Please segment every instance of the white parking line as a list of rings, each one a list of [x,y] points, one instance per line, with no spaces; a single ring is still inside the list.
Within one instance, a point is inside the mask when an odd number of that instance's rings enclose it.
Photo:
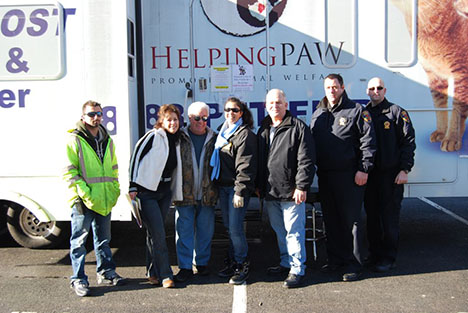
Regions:
[[[233,297],[232,312],[235,313],[246,313],[247,311],[247,285],[245,282],[241,285],[236,285],[234,286]]]
[[[457,220],[468,226],[468,220],[465,219],[461,217],[449,210],[426,198],[424,197],[419,197],[419,199],[437,209],[451,216]]]

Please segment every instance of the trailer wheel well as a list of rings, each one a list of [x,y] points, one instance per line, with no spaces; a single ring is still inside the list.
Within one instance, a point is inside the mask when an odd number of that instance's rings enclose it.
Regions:
[[[6,226],[13,239],[19,244],[24,247],[35,249],[46,248],[52,248],[57,246],[63,242],[69,232],[69,223],[60,221],[40,222],[33,213],[21,205],[10,201],[2,201],[2,215],[5,216]]]

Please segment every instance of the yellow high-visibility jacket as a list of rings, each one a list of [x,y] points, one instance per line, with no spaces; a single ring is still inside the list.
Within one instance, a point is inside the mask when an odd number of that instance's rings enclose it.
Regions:
[[[100,133],[104,134],[103,151],[104,155],[102,161],[96,152],[86,139],[82,137],[83,133],[78,132],[74,130],[69,131],[71,135],[67,145],[67,154],[68,164],[65,169],[63,177],[69,184],[69,190],[71,191],[70,206],[72,206],[79,197],[88,209],[92,210],[101,215],[106,216],[110,213],[120,194],[120,186],[118,180],[118,167],[114,143],[103,126]]]

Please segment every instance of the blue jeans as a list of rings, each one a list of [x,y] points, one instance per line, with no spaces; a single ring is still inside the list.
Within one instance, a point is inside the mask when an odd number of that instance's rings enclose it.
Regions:
[[[305,245],[305,225],[306,219],[304,202],[298,205],[293,202],[265,201],[265,206],[267,210],[272,228],[273,228],[276,234],[280,255],[280,265],[284,267],[290,268],[290,273],[297,275],[305,275],[306,250]]]
[[[146,274],[149,278],[151,276],[158,277],[161,281],[167,278],[173,279],[172,270],[170,266],[168,249],[166,241],[165,224],[164,222],[171,202],[172,193],[169,187],[160,189],[161,185],[156,192],[148,191],[143,191],[138,193],[138,197],[141,201],[142,219],[147,232],[146,239]]]
[[[176,248],[179,268],[188,269],[192,269],[192,264],[206,266],[209,261],[211,253],[211,243],[214,232],[214,223],[215,216],[213,207],[203,206],[199,202],[195,205],[177,207],[175,219],[176,227]]]
[[[241,208],[234,208],[232,201],[234,194],[234,187],[219,187],[219,202],[222,213],[223,223],[229,234],[230,243],[228,252],[229,254],[229,258],[238,263],[242,263],[246,260],[248,252],[248,246],[244,230],[243,223],[250,197],[244,197],[244,206]]]
[[[115,270],[115,265],[112,258],[112,253],[109,245],[111,238],[111,214],[103,216],[83,206],[83,212],[81,213],[76,206],[72,207],[71,224],[70,255],[73,273],[70,278],[72,283],[75,281],[80,281],[88,283],[88,278],[85,273],[85,257],[87,252],[85,245],[91,226],[93,231],[94,247],[96,258],[96,271],[100,274],[112,274]]]

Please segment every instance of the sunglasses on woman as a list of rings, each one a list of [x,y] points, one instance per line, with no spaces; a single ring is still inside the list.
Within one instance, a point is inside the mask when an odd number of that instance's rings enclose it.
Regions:
[[[235,113],[239,113],[241,110],[238,108],[225,108],[224,110],[225,112],[229,112],[231,111]]]

